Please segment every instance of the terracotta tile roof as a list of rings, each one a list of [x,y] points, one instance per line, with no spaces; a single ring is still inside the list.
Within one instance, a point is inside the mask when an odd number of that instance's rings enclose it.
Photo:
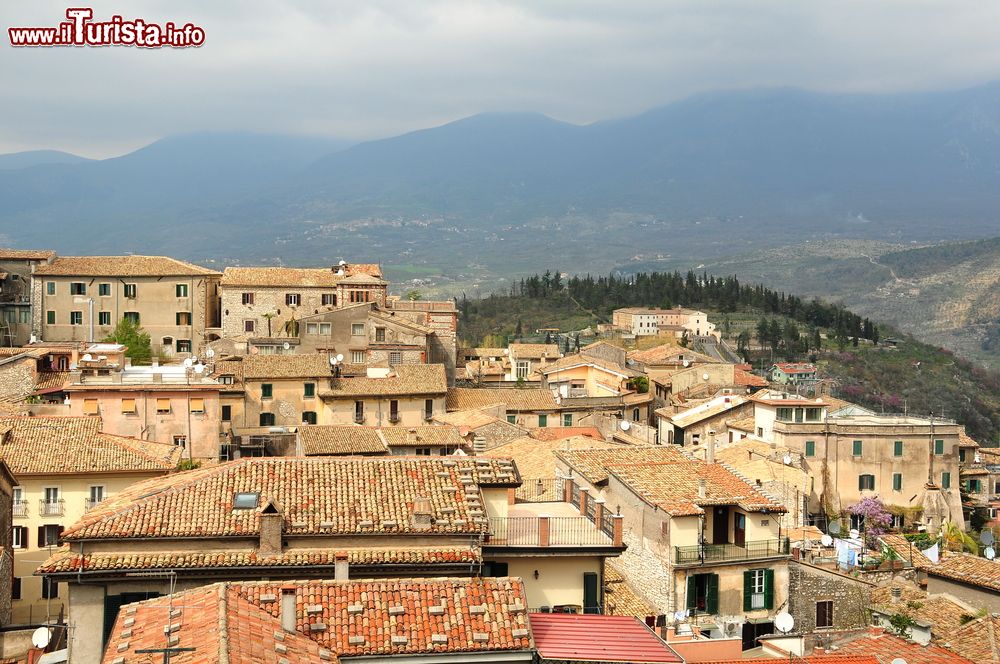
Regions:
[[[463,349],[459,350],[459,356],[489,357],[496,357],[501,358],[507,354],[507,348],[476,347],[475,348]]]
[[[487,407],[485,408],[453,411],[434,416],[434,421],[470,429],[475,429],[479,427],[498,422],[505,421],[493,414],[494,408]]]
[[[727,420],[726,424],[728,428],[752,433],[755,429],[755,417],[752,415],[741,419]]]
[[[390,447],[412,447],[435,446],[464,447],[467,443],[461,435],[458,427],[445,425],[428,425],[411,427],[402,426],[382,427],[379,432]]]
[[[175,470],[183,449],[177,446],[100,433],[101,419],[94,417],[0,417],[0,457],[8,464],[15,475],[135,472],[164,473]]]
[[[638,376],[639,372],[605,359],[577,354],[569,355],[538,369],[539,374],[545,375],[579,366],[590,366],[600,371],[617,374],[626,378]]]
[[[629,353],[629,358],[646,365],[669,364],[681,362],[680,356],[692,363],[717,363],[721,361],[711,357],[674,344],[665,344],[643,351],[634,351]]]
[[[296,582],[298,629],[342,657],[359,656],[385,656],[434,652],[520,651],[532,648],[523,582],[512,578],[441,578],[422,580],[399,579],[343,582],[330,581]],[[263,603],[265,595],[280,595],[282,588],[290,587],[289,583],[242,583],[237,585],[240,596],[263,608],[276,618],[280,615],[280,601]],[[314,631],[309,627],[321,623],[327,629]],[[311,614],[310,609],[318,606],[318,612]]]
[[[604,436],[597,427],[589,426],[572,426],[568,427],[528,427],[528,435],[538,440],[560,440],[565,438],[581,436],[586,436],[600,441],[604,441]]]
[[[381,265],[376,263],[358,263],[356,264],[348,264],[346,267],[346,273],[351,276],[362,274],[379,278],[384,277],[382,270]]]
[[[644,500],[674,516],[695,515],[704,513],[703,506],[718,505],[736,505],[748,512],[782,513],[786,511],[784,506],[737,475],[720,463],[707,463],[696,461],[627,465],[612,465],[608,471]],[[706,497],[699,497],[699,479],[706,479]]]
[[[767,380],[761,377],[743,370],[741,369],[734,369],[734,384],[738,386],[755,387],[765,387],[769,384]]]
[[[235,382],[242,383],[243,377],[244,357],[237,357],[216,361],[210,376],[214,378],[224,375],[230,375],[234,377]]]
[[[370,319],[377,321],[382,321],[388,324],[392,324],[402,326],[426,335],[434,334],[435,330],[428,326],[408,319],[404,317],[395,315],[381,311],[373,310],[369,315]]]
[[[969,664],[969,660],[946,649],[933,644],[923,646],[889,634],[874,635],[866,633],[860,636],[837,642],[838,654],[843,655],[874,656],[882,664],[890,664],[895,658],[902,658],[909,664]]]
[[[903,535],[894,533],[889,533],[883,535],[879,538],[884,544],[900,555],[902,559],[912,563],[913,567],[919,569],[923,569],[930,565],[931,561],[915,546],[910,543]]]
[[[540,657],[545,661],[582,662],[680,663],[683,659],[642,622],[633,617],[624,616],[585,614],[533,613],[530,617],[535,645]]]
[[[813,664],[882,664],[875,656],[861,654],[853,655],[835,654],[833,655],[812,655],[804,657],[795,657],[794,661],[798,663]],[[782,659],[771,657],[763,657],[759,658],[744,658],[728,660],[712,660],[701,664],[782,664]]]
[[[170,661],[175,664],[260,664],[264,663],[311,664],[322,661],[337,662],[337,658],[319,643],[301,633],[287,633],[282,628],[280,619],[258,606],[241,597],[237,589],[226,584],[215,584],[181,592],[172,598],[162,597],[125,606],[119,613],[102,660],[102,664],[148,664],[152,656],[135,650],[154,648],[162,648],[170,644],[177,647],[195,647],[195,652],[181,652],[171,655]],[[169,613],[175,606],[178,613],[174,616]]]
[[[924,570],[927,575],[940,577],[1000,593],[1000,561],[991,560],[970,554],[947,551],[942,551],[938,562],[925,566]]]
[[[812,373],[816,371],[816,366],[808,363],[776,363],[772,365],[787,374]]]
[[[673,461],[684,461],[691,460],[677,446],[671,445],[637,446],[605,446],[593,449],[570,451],[555,450],[553,454],[594,486],[606,483],[609,477],[608,470],[609,466],[621,464],[655,463]]]
[[[335,567],[337,553],[346,552],[350,567],[376,567],[470,564],[479,563],[482,559],[481,550],[469,547],[428,547],[395,547],[343,549],[328,548],[316,549],[285,549],[280,555],[262,555],[255,549],[228,549],[213,551],[192,551],[104,552],[80,554],[65,547],[56,552],[36,570],[37,574],[75,574],[79,572],[155,570],[293,567]],[[385,574],[388,570],[380,569],[379,573]]]
[[[258,511],[272,500],[283,515],[286,535],[322,535],[408,533],[446,534],[479,533],[487,530],[487,524],[473,512],[481,510],[479,492],[468,494],[462,490],[465,478],[480,486],[520,486],[520,479],[511,460],[444,457],[322,457],[306,458],[272,457],[244,459],[136,483],[97,506],[62,533],[65,540],[120,538],[253,537],[259,532]],[[415,530],[411,522],[413,501],[419,497],[429,498],[435,522],[428,530]],[[240,490],[260,493],[258,509],[233,509],[234,494]],[[336,487],[336,491],[316,491],[316,487]]]
[[[979,443],[973,439],[968,435],[964,426],[959,427],[959,443],[961,447],[971,447],[976,448],[980,447]]]
[[[445,367],[441,364],[404,364],[393,367],[387,377],[352,376],[331,379],[329,389],[319,391],[319,397],[330,399],[371,396],[408,396],[412,395],[443,396],[448,391]]]
[[[653,616],[659,613],[653,605],[643,599],[639,595],[626,579],[608,560],[604,561],[605,603],[607,612],[612,615],[631,616],[643,620],[648,616]]]
[[[558,344],[535,344],[513,343],[509,345],[510,357],[528,358],[527,359],[547,357],[546,358],[558,359],[561,355]]]
[[[481,408],[502,403],[507,411],[548,411],[557,410],[558,406],[550,390],[539,388],[452,388],[447,390],[447,407],[448,411]]]
[[[554,452],[558,450],[566,451],[608,447],[608,443],[585,436],[574,436],[563,439],[540,440],[530,437],[521,437],[489,449],[484,456],[507,458],[513,458],[525,485],[536,479],[554,480],[557,465]]]
[[[53,371],[39,371],[35,383],[35,392],[52,391],[57,391],[65,387],[69,382],[70,375],[69,372]]]
[[[965,624],[951,634],[948,646],[951,650],[972,661],[981,664],[1000,661],[1000,617],[996,614],[988,614]]]
[[[314,456],[388,454],[388,448],[385,441],[374,427],[351,425],[340,426],[332,425],[304,425],[299,427],[299,434],[302,444],[302,454],[306,456]]]
[[[41,276],[103,276],[108,277],[211,276],[220,274],[215,271],[169,257],[160,256],[125,255],[123,256],[66,256],[56,257],[51,263],[39,265],[35,270],[35,274]]]
[[[242,359],[242,375],[244,380],[256,380],[290,378],[329,378],[332,373],[328,358],[325,354],[315,353],[304,353],[304,354],[276,355],[255,354],[247,356]],[[218,362],[216,372],[218,372]]]
[[[55,252],[48,250],[26,250],[20,249],[0,248],[0,260],[36,260],[45,261],[55,256]]]
[[[228,288],[247,287],[292,287],[333,289],[345,276],[336,274],[336,268],[301,268],[279,267],[227,267],[224,271],[220,286]]]
[[[715,453],[716,459],[753,482],[759,481],[764,486],[774,483],[798,490],[808,495],[812,485],[812,478],[801,466],[802,454],[780,446],[773,447],[768,443],[754,439],[746,438],[721,447]],[[791,499],[792,490],[781,492],[787,499]],[[791,463],[786,465],[783,460],[786,455],[791,458]]]
[[[939,643],[955,642],[952,637],[974,613],[972,609],[947,596],[941,595],[930,596],[925,592],[914,586],[904,582],[894,581],[891,585],[879,586],[872,589],[870,596],[873,609],[879,609],[891,614],[900,613],[914,619],[932,624],[932,636]],[[891,587],[898,587],[901,592],[900,602],[892,603]]]
[[[668,418],[676,427],[685,428],[742,406],[748,400],[740,395],[723,395],[679,412],[672,412],[667,408],[656,409],[655,414],[661,417]]]

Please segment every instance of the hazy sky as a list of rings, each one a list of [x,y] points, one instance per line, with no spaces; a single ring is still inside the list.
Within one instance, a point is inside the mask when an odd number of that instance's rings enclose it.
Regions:
[[[440,0],[239,0],[134,0],[93,4],[98,20],[116,13],[153,22],[196,23],[206,30],[206,45],[196,49],[80,48],[11,48],[5,30],[12,26],[53,26],[64,19],[67,4],[42,0],[5,0],[0,16],[4,32],[0,49],[0,152],[41,148],[65,149],[89,156],[113,156],[171,133],[221,129],[320,134],[356,139],[384,136],[442,123],[484,110],[532,110],[577,123],[633,114],[704,90],[756,86],[795,86],[828,91],[926,90],[969,86],[1000,78],[1000,3],[980,0],[606,0],[502,0],[487,2]]]

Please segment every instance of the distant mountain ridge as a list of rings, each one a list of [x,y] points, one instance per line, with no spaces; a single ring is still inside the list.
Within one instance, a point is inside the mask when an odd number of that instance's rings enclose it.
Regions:
[[[0,154],[0,170],[16,170],[40,165],[84,163],[91,160],[69,153],[56,150],[34,150],[14,153]]]

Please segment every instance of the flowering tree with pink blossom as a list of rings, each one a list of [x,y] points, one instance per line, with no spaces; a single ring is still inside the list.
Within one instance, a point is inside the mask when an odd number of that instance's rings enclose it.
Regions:
[[[865,544],[870,549],[877,549],[879,545],[877,541],[879,537],[887,532],[892,522],[892,515],[878,498],[867,497],[849,507],[847,511],[856,516],[862,516],[864,520]]]

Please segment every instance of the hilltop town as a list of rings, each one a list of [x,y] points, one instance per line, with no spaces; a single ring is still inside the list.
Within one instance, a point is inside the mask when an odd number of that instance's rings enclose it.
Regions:
[[[747,362],[751,338],[762,348],[832,343],[891,348],[902,340],[881,338],[874,322],[836,310],[842,338],[787,325],[738,334],[714,311],[655,300],[617,308],[601,323],[580,331],[551,324],[473,339],[463,331],[463,303],[395,294],[380,264],[343,262],[317,267],[227,267],[220,272],[166,256],[63,256],[47,250],[0,250],[0,661],[130,664],[141,662],[474,662],[807,662],[820,664],[928,664],[1000,661],[1000,570],[993,537],[1000,501],[1000,452],[948,416],[872,407],[833,392],[835,381],[811,360]],[[717,281],[692,275],[690,288],[715,289]],[[546,272],[546,293],[565,288]]]

